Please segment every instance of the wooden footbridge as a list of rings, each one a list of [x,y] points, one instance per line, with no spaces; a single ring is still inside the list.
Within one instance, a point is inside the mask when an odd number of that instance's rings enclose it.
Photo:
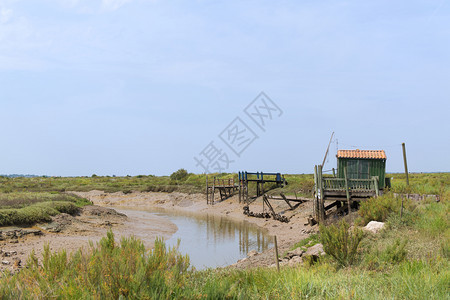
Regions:
[[[284,177],[281,173],[271,173],[255,172],[257,173],[245,172],[238,172],[239,186],[239,202],[249,203],[251,199],[255,199],[265,194],[265,190],[264,185],[267,183],[275,183],[277,187],[283,187],[288,184]],[[251,198],[249,195],[249,183],[256,183],[256,196]]]
[[[236,185],[233,178],[225,179],[217,179],[215,176],[211,182],[208,181],[208,177],[206,177],[206,186],[207,204],[212,204],[212,206],[215,202],[215,197],[216,191],[219,191],[220,196],[220,200],[222,201],[234,195],[238,188],[238,185]]]
[[[270,173],[258,172],[254,173],[250,172],[238,172],[238,183],[236,183],[234,178],[220,179],[214,177],[211,181],[206,176],[206,186],[207,204],[215,204],[215,195],[218,191],[220,196],[220,202],[234,195],[238,190],[239,194],[239,203],[243,202],[248,203],[252,200],[264,195],[265,191],[265,183],[275,183],[277,187],[285,186],[287,182],[281,173]],[[254,183],[256,184],[256,196],[249,197],[249,184]]]

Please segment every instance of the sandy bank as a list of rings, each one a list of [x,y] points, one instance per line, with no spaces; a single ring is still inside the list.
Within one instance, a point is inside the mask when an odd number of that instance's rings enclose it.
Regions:
[[[134,235],[143,240],[146,247],[151,248],[156,237],[168,238],[177,231],[177,226],[165,218],[156,216],[143,216],[139,211],[131,212],[126,216],[117,212],[113,209],[96,206],[88,206],[83,208],[78,216],[63,214],[53,217],[53,222],[44,224],[37,224],[31,228],[13,227],[6,227],[0,228],[0,271],[14,271],[21,269],[25,264],[28,257],[34,249],[36,255],[40,260],[45,245],[49,244],[50,250],[54,251],[65,250],[70,253],[81,248],[88,249],[90,240],[95,243],[105,236],[108,230],[112,230],[117,240]]]

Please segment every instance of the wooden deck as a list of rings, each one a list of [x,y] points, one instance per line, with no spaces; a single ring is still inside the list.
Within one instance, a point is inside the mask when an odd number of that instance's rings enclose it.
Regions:
[[[315,178],[315,204],[314,206],[316,221],[322,222],[326,219],[328,211],[334,207],[336,207],[334,213],[338,213],[346,211],[350,212],[353,205],[357,202],[372,197],[378,196],[380,192],[378,175],[368,179],[356,179],[348,178],[347,175],[346,170],[344,170],[344,178],[328,177],[323,177],[321,165],[315,167],[314,180]]]

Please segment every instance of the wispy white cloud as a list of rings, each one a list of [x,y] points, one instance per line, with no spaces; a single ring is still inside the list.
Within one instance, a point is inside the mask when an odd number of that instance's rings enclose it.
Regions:
[[[6,23],[11,19],[13,11],[11,10],[13,9],[1,8],[0,9],[0,24],[4,24]]]
[[[118,9],[127,3],[133,1],[131,0],[102,0],[102,5],[103,9],[108,10],[116,10]]]

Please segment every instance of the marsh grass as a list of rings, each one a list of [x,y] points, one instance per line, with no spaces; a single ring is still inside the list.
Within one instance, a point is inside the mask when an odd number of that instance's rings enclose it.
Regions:
[[[25,225],[30,225],[41,222],[47,222],[51,221],[51,216],[54,216],[60,213],[75,214],[79,211],[80,207],[91,204],[88,200],[77,196],[57,193],[47,193],[14,192],[15,193],[0,194],[0,226]]]
[[[25,225],[31,225],[37,223],[43,222],[47,222],[51,221],[51,217],[61,213],[74,214],[79,211],[79,207],[74,204],[75,203],[64,201],[50,201],[48,202],[41,202],[28,206],[21,208],[16,209],[12,208],[6,209],[0,209],[0,226]]]
[[[83,198],[79,197],[75,195],[63,194],[56,192],[44,192],[40,193],[32,192],[16,192],[12,193],[0,193],[0,208],[21,208],[42,202],[71,202],[78,206],[83,206],[90,203],[90,202]]]
[[[307,248],[311,247],[319,243],[320,243],[320,236],[317,234],[311,234],[311,235],[304,239],[294,244],[290,249],[290,250],[294,250],[298,248],[300,248],[303,250],[307,250]]]
[[[167,248],[162,240],[156,239],[153,251],[147,252],[142,242],[134,238],[124,238],[117,244],[111,231],[96,245],[91,244],[90,249],[84,252],[80,250],[72,254],[68,254],[64,251],[56,252],[51,252],[48,244],[44,249],[43,258],[40,263],[33,253],[28,260],[26,268],[14,276],[5,276],[0,279],[0,298],[15,299],[117,299],[121,298],[142,299],[158,299],[181,298],[182,289],[186,282],[189,265],[189,258],[180,254],[175,248]]]

